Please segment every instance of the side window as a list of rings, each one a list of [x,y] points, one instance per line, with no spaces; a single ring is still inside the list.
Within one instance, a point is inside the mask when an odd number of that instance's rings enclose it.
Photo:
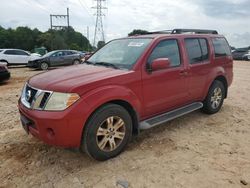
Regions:
[[[209,56],[208,49],[208,45],[206,39],[201,39],[195,38],[197,39],[191,38],[187,39],[185,39],[185,45],[187,52],[190,64],[203,63],[205,59],[206,60],[207,60]]]
[[[16,55],[16,51],[14,50],[7,50],[3,53],[5,54],[10,55]]]
[[[219,57],[232,55],[231,54],[230,48],[226,40],[224,39],[226,38],[213,38],[212,41],[215,53],[215,57]]]
[[[189,63],[192,64],[198,63],[202,61],[202,53],[201,48],[199,42],[199,40],[197,39],[185,39],[185,45],[188,55],[189,59]]]
[[[157,59],[158,58],[169,58],[171,65],[171,67],[175,67],[180,65],[181,64],[180,59],[179,47],[178,46],[177,40],[173,39],[169,39],[171,40],[165,40],[160,42],[154,49],[150,55],[148,61],[149,64],[151,64],[153,60]]]
[[[200,44],[202,52],[202,59],[204,60],[208,60],[209,58],[208,46],[207,41],[206,39],[199,39]]]
[[[20,50],[16,50],[16,55],[21,55],[28,56],[29,54],[25,52]]]

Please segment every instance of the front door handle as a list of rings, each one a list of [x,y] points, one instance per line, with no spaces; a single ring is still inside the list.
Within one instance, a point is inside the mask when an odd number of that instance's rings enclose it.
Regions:
[[[182,76],[187,76],[188,74],[188,72],[183,70],[182,71],[181,70],[179,74]]]

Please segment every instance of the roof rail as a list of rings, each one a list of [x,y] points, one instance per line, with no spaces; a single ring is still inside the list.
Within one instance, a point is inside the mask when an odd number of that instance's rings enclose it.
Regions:
[[[172,34],[178,34],[187,33],[202,34],[217,34],[219,33],[215,30],[211,30],[195,29],[173,29],[171,33]]]

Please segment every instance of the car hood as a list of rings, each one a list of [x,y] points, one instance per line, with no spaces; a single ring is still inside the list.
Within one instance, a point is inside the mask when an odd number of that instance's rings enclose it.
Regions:
[[[95,85],[93,82],[97,82],[114,77],[119,75],[126,74],[131,71],[110,68],[102,66],[98,66],[83,64],[85,65],[78,65],[57,69],[36,75],[29,79],[28,84],[33,87],[39,89],[51,91],[62,92],[75,92],[81,95],[82,91],[77,90],[84,86],[85,92],[91,88]]]
[[[43,59],[41,56],[33,55],[31,55],[29,59],[31,61],[33,61]]]

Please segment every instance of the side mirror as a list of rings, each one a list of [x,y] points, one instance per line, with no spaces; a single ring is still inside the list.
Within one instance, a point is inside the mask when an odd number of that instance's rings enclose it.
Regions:
[[[151,71],[155,71],[169,68],[170,66],[170,62],[168,58],[160,58],[153,60],[153,61],[151,65]]]

